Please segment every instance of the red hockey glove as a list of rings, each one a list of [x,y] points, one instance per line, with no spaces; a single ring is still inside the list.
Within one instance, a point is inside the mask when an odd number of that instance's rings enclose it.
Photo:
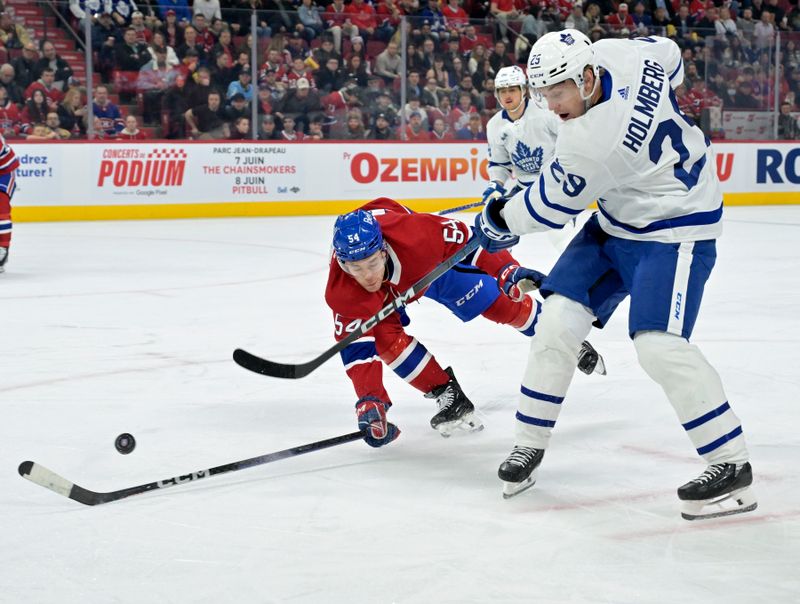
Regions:
[[[538,289],[546,276],[538,271],[522,267],[513,263],[505,266],[500,272],[497,282],[499,288],[513,301],[518,302],[522,300],[527,292]]]
[[[400,430],[394,424],[387,422],[386,411],[392,403],[384,402],[375,397],[367,396],[359,399],[356,404],[356,411],[359,429],[365,433],[364,439],[367,444],[373,447],[380,447],[391,442],[399,436]]]

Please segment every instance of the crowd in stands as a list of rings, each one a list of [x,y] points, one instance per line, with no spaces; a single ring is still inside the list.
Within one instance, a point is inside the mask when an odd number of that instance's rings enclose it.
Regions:
[[[795,113],[800,110],[800,16],[797,0],[641,0],[628,3],[611,0],[446,0],[348,0],[295,0],[149,0],[73,0],[58,6],[63,22],[81,33],[89,20],[93,64],[101,82],[91,85],[92,129],[89,125],[86,87],[48,39],[37,40],[0,2],[0,49],[6,61],[0,66],[0,126],[5,137],[44,140],[84,138],[91,129],[95,139],[251,139],[253,105],[256,109],[259,140],[485,140],[485,123],[497,111],[493,76],[503,65],[525,64],[531,45],[544,33],[568,27],[579,29],[595,40],[608,37],[669,36],[682,47],[686,78],[677,95],[680,107],[714,136],[722,132],[703,118],[715,109],[770,110],[779,103],[781,137],[799,138]],[[775,42],[779,31],[781,44],[776,77]],[[402,54],[403,27],[406,35],[406,54]],[[252,69],[253,43],[258,64]]]

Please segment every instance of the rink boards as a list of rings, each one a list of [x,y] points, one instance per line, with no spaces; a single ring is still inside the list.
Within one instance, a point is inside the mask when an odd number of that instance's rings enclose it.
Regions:
[[[184,141],[126,142],[87,142],[32,144],[15,141],[13,145],[20,159],[14,203],[14,221],[93,220],[339,214],[382,195],[398,199],[418,211],[433,211],[478,201],[488,179],[485,143],[468,141],[420,144],[397,142],[308,143],[227,141],[207,142]],[[794,142],[743,142],[715,144],[716,165],[727,205],[800,204],[800,143]]]

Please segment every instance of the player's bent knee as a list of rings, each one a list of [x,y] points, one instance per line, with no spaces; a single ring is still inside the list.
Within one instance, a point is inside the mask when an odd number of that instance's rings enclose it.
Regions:
[[[581,304],[558,294],[553,294],[547,298],[542,306],[542,311],[539,317],[536,333],[532,341],[532,353],[540,353],[548,349],[555,349],[576,356],[583,341],[591,329],[593,317],[589,311]]]

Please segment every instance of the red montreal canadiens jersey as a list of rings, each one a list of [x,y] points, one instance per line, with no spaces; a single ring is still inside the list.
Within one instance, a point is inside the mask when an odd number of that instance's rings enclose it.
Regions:
[[[335,337],[338,341],[345,338],[389,302],[463,247],[471,235],[468,225],[459,221],[435,215],[412,212],[400,204],[387,198],[378,198],[360,208],[372,212],[381,227],[388,257],[388,274],[380,290],[370,293],[360,286],[355,279],[343,271],[336,258],[332,255],[325,298],[333,313]],[[405,381],[424,392],[448,379],[422,344],[404,332],[399,313],[395,312],[341,352],[343,363],[359,397],[374,396],[386,401],[390,400],[382,382],[382,360]],[[480,252],[470,261],[494,276],[510,260],[510,254],[493,255]],[[418,300],[424,292],[419,292],[412,300]],[[441,375],[439,383],[429,383]]]
[[[2,135],[0,135],[0,175],[8,174],[17,169],[19,165],[19,161],[14,152],[8,145]]]

